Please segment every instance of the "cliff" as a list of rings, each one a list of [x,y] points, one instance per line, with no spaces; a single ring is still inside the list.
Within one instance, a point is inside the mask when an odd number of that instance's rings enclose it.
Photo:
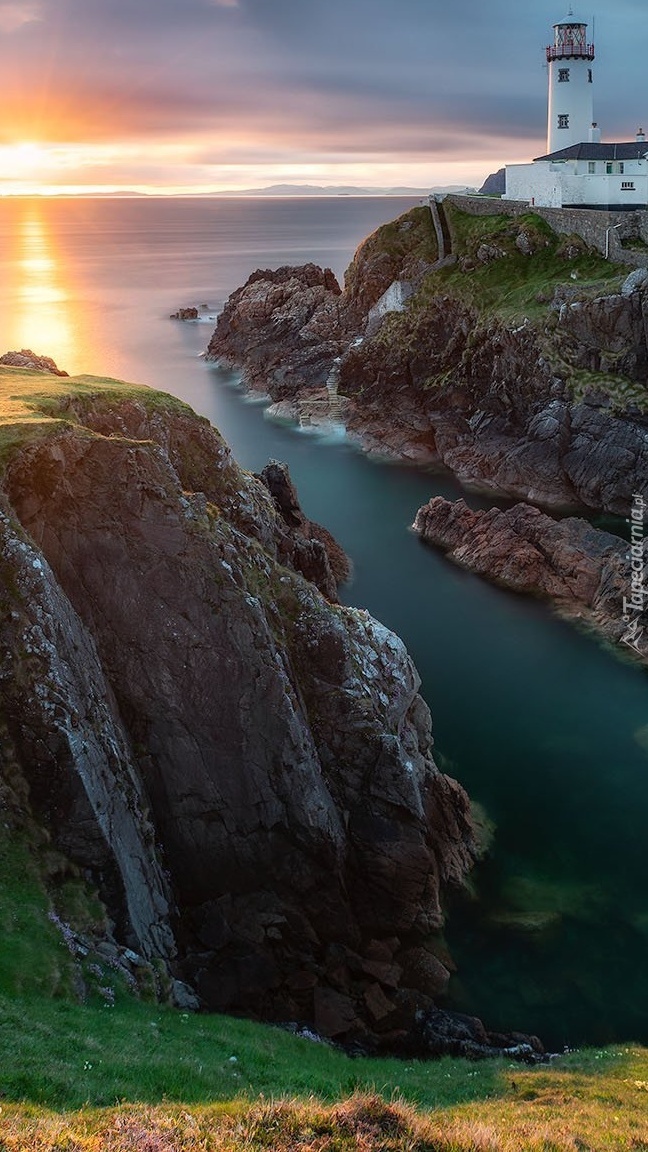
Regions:
[[[335,575],[344,575],[344,559],[328,535],[305,519],[284,470],[274,463],[263,481],[240,470],[217,431],[179,402],[148,390],[87,377],[63,381],[32,370],[0,368],[0,431],[2,560],[0,717],[5,735],[3,769],[20,799],[14,811],[38,820],[58,848],[96,885],[110,912],[116,937],[145,958],[162,957],[174,976],[190,983],[208,1007],[309,1024],[325,1035],[372,1045],[423,1045],[421,1020],[428,1019],[427,1048],[441,1051],[478,1035],[481,1044],[497,1043],[471,1022],[454,1027],[432,1005],[449,976],[437,953],[444,887],[460,883],[476,854],[467,796],[433,761],[430,711],[417,693],[420,680],[400,640],[367,614],[334,603]]]
[[[575,237],[557,237],[540,217],[469,216],[452,205],[440,205],[440,225],[451,254],[440,262],[430,211],[422,206],[377,231],[358,249],[341,291],[330,272],[308,267],[257,272],[228,300],[209,345],[207,357],[241,367],[247,384],[266,392],[295,416],[298,402],[318,394],[334,366],[348,432],[369,451],[390,457],[445,466],[466,485],[551,506],[601,510],[627,516],[634,492],[645,490],[648,471],[648,405],[647,280],[645,271],[625,274]]]

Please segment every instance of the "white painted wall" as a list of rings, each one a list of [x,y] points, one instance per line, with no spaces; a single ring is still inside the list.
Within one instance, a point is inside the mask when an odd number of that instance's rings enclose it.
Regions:
[[[588,205],[604,207],[610,204],[645,208],[648,201],[648,174],[634,175],[620,174],[590,176],[583,174],[566,174],[562,181],[563,206],[573,206]],[[633,183],[635,188],[623,188],[624,184]]]
[[[607,174],[603,172],[589,175],[586,162],[555,164],[547,162],[536,162],[524,165],[512,165],[506,167],[506,193],[504,199],[527,201],[539,207],[561,207],[589,205],[604,207],[610,204],[645,208],[648,203],[648,169],[645,161],[625,161],[623,173]],[[623,184],[633,183],[634,188],[624,188]],[[597,165],[604,168],[604,162]]]
[[[588,140],[593,118],[593,83],[588,79],[593,67],[592,61],[587,59],[561,58],[549,62],[547,153],[550,153]],[[559,116],[568,116],[568,128],[559,128]],[[565,81],[560,80],[561,71],[567,72],[569,79]]]
[[[503,199],[526,201],[540,206],[562,208],[561,174],[554,166],[547,163],[529,163],[521,165],[510,165],[506,167],[506,191]]]

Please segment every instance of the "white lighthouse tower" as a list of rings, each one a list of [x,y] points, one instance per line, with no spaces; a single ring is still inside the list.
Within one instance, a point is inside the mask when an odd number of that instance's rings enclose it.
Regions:
[[[554,24],[554,43],[546,48],[548,67],[548,119],[547,152],[551,153],[592,139],[593,103],[593,77],[594,43],[587,43],[587,24],[575,17],[570,9],[568,16],[564,20]]]

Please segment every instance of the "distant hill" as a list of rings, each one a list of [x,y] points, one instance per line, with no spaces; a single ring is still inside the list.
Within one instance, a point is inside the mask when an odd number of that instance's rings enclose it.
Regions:
[[[506,189],[506,180],[505,169],[502,168],[488,176],[479,190],[478,194],[482,195],[499,196],[503,195]]]
[[[371,187],[339,185],[335,186],[324,186],[305,184],[277,184],[265,187],[236,190],[214,194],[220,196],[269,196],[285,197],[294,196],[404,196],[426,197],[430,192],[466,192],[465,186],[452,186],[429,188],[420,188],[404,186],[396,187]]]

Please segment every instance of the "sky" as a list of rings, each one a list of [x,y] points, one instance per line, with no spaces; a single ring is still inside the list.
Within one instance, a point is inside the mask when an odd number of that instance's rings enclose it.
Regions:
[[[224,191],[286,183],[380,187],[480,185],[487,174],[508,162],[523,162],[545,152],[547,75],[543,48],[552,40],[552,23],[567,17],[568,2],[557,7],[542,0],[311,0],[0,0],[1,91],[0,108],[0,192],[130,190],[167,193]],[[595,113],[607,140],[633,139],[639,124],[648,129],[648,94],[644,61],[648,58],[648,13],[642,0],[595,0]],[[575,7],[576,15],[588,23],[591,40],[593,14]]]

